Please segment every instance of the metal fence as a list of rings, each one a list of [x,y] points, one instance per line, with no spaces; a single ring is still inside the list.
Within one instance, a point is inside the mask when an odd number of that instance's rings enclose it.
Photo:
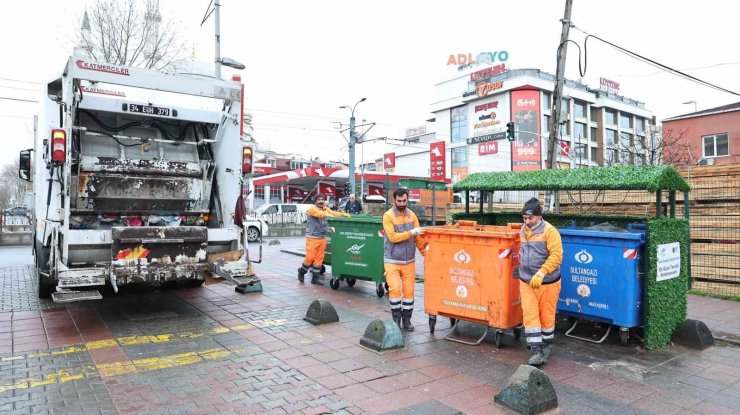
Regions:
[[[305,212],[298,212],[280,213],[264,214],[258,215],[255,211],[247,214],[248,217],[256,219],[262,219],[271,227],[282,227],[305,226],[307,215]]]
[[[0,232],[7,232],[26,231],[30,230],[30,222],[28,217],[24,216],[5,215],[0,212]]]

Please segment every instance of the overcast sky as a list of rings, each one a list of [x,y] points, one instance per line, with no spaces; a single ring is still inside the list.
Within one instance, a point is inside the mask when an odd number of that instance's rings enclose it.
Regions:
[[[358,120],[378,123],[368,136],[402,137],[406,128],[423,125],[435,96],[434,85],[458,72],[445,64],[450,54],[507,50],[509,68],[535,68],[554,73],[565,0],[427,2],[423,1],[301,1],[251,1],[221,0],[222,55],[243,62],[247,68],[240,72],[245,82],[246,107],[254,114],[255,139],[277,151],[292,152],[325,159],[346,159],[346,143],[331,121],[348,122],[349,110],[336,108],[367,97],[367,101],[358,105],[355,114]],[[740,36],[736,14],[728,9],[731,2],[715,0],[674,2],[626,0],[615,2],[574,0],[572,19],[577,28],[732,91],[740,91],[740,49],[734,43]],[[41,83],[59,75],[76,39],[85,4],[92,5],[95,0],[5,2],[0,33],[0,97],[39,99]],[[597,88],[601,76],[620,83],[620,94],[643,102],[660,119],[693,111],[694,106],[681,103],[696,100],[699,110],[740,101],[740,97],[701,86],[635,60],[592,38],[588,43],[587,71],[582,81]],[[160,0],[161,15],[176,21],[196,58],[209,63],[213,58],[213,17],[200,27],[209,0]],[[32,146],[32,120],[36,104],[0,99],[0,118],[6,149],[0,153],[0,165],[16,160],[18,150]],[[566,77],[580,79],[577,48],[569,44]],[[364,151],[367,162],[391,148],[382,144],[366,145]],[[571,29],[571,38],[583,47],[584,33]],[[225,67],[223,77],[237,73]]]

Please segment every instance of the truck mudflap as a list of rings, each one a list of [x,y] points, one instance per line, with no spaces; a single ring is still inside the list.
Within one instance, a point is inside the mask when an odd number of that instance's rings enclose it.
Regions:
[[[152,283],[202,281],[209,270],[207,259],[207,228],[199,226],[184,226],[174,227],[149,226],[145,227],[112,227],[111,264],[111,279],[114,286],[132,283]]]

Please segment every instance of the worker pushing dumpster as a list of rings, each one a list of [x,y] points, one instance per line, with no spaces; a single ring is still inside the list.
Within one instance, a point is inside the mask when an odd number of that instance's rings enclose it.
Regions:
[[[501,344],[505,330],[512,329],[516,340],[521,336],[522,312],[518,280],[512,273],[518,266],[520,224],[509,224],[505,226],[482,226],[473,221],[459,221],[452,225],[425,228],[424,237],[427,245],[424,263],[425,277],[424,302],[431,332],[435,330],[437,316],[445,316],[452,320],[453,328],[444,339],[467,344],[476,345],[481,343],[491,328],[495,328],[495,341],[498,348]],[[472,342],[452,337],[460,319],[486,326],[484,334],[476,341]]]

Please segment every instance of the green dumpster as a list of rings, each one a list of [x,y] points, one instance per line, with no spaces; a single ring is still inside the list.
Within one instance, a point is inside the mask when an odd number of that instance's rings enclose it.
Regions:
[[[383,230],[381,218],[368,215],[357,215],[350,218],[337,217],[327,218],[333,231],[331,238],[332,252],[331,264],[333,277],[330,281],[331,289],[338,289],[341,281],[345,281],[349,287],[355,286],[356,280],[372,281],[376,283],[376,292],[379,298],[383,296],[387,288],[385,284],[383,260]]]

